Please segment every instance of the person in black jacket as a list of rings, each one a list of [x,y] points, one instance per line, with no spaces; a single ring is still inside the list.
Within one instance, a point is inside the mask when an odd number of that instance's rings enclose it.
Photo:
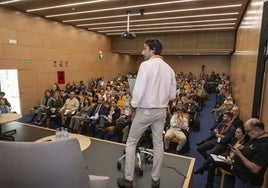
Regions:
[[[218,155],[224,152],[228,146],[227,144],[230,143],[231,140],[234,136],[235,131],[235,127],[232,125],[231,121],[233,117],[233,114],[230,112],[226,112],[223,116],[223,121],[217,125],[216,129],[210,133],[209,137],[206,140],[202,141],[197,149],[197,150],[206,160],[209,156],[209,154],[214,154]]]
[[[233,115],[232,125],[236,127],[236,128],[242,126],[243,126],[243,121],[239,118],[240,110],[239,112],[239,107],[236,105],[234,105],[231,110],[231,111]]]
[[[104,128],[109,126],[114,125],[116,124],[116,120],[120,117],[121,111],[121,110],[117,105],[115,100],[111,100],[110,106],[107,108],[106,113],[100,116],[100,128],[103,132],[104,130]]]

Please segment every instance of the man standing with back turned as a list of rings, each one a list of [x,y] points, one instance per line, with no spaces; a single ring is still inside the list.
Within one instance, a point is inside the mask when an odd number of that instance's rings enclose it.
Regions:
[[[132,123],[128,139],[126,145],[125,175],[123,178],[118,178],[117,183],[120,188],[133,188],[133,180],[135,165],[135,156],[136,146],[143,132],[149,127],[151,128],[153,136],[154,155],[152,173],[152,188],[157,188],[160,184],[160,171],[164,155],[163,144],[163,132],[166,116],[166,108],[169,101],[175,99],[176,95],[176,85],[175,74],[171,67],[165,62],[163,60],[161,56],[162,48],[162,44],[156,39],[149,39],[145,41],[142,53],[145,60],[140,66],[134,88],[131,104],[136,109],[136,113]]]

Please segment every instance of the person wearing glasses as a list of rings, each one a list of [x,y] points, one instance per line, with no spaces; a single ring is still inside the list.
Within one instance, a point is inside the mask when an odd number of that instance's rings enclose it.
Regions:
[[[268,135],[263,128],[265,127],[264,123],[257,119],[252,118],[244,123],[245,130],[250,137],[250,141],[246,143],[243,147],[235,148],[231,148],[231,151],[235,154],[234,159],[233,167],[233,171],[235,178],[235,188],[261,188],[263,184],[264,180],[264,176],[268,163]]]

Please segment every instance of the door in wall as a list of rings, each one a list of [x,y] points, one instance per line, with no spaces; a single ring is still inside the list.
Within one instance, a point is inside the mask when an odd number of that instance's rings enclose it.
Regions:
[[[18,70],[16,69],[9,69],[3,70],[5,69],[0,69],[0,90],[6,93],[4,97],[7,98],[7,99],[11,105],[11,111],[15,112],[19,114],[21,113],[20,100],[19,94],[18,77]]]

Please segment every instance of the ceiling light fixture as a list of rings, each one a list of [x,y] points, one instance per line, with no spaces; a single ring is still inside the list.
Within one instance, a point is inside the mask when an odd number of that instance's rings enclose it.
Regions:
[[[60,14],[48,15],[46,16],[47,18],[63,16],[73,15],[80,14],[92,13],[101,12],[109,11],[114,10],[128,10],[136,8],[150,7],[154,6],[165,5],[181,3],[196,1],[200,1],[198,0],[179,0],[175,1],[161,2],[156,3],[142,4],[130,6],[118,7],[114,8],[100,9],[85,11],[75,12]],[[32,10],[28,10],[26,11],[30,11]]]
[[[54,6],[48,7],[39,8],[26,10],[26,12],[33,12],[45,10],[52,9],[61,8],[74,6],[78,6],[88,4],[92,4],[102,2],[107,1],[109,0],[93,0],[95,1],[90,1],[75,3],[66,4]]]
[[[230,18],[228,19],[218,19],[204,20],[188,21],[177,22],[165,23],[161,23],[161,25],[171,25],[186,24],[199,23],[214,22],[218,22],[231,21],[235,21],[238,19],[236,18]],[[100,27],[88,28],[88,30],[98,30],[105,29],[118,28],[122,28],[126,26],[107,26],[105,27]],[[150,26],[159,26],[159,23],[154,23],[156,24],[139,24],[135,25],[135,28],[139,27]]]
[[[172,30],[168,30],[152,31],[145,31],[135,32],[138,33],[144,34],[149,33],[160,33],[175,32],[191,31],[193,31],[212,30],[230,30],[235,28],[233,27],[218,27],[214,28],[203,28],[187,29]],[[110,34],[106,34],[110,36],[111,35],[118,35],[121,33],[108,33]]]
[[[205,10],[221,9],[226,8],[232,8],[242,6],[241,4],[232,4],[234,5],[218,6],[204,7],[192,9],[184,9],[163,11],[150,12],[146,12],[146,15],[163,14],[169,13],[182,12],[194,11]],[[115,16],[104,16],[92,18],[75,19],[71,20],[64,20],[63,23],[75,22],[84,21],[97,20],[101,19],[105,19],[110,18],[108,19],[124,17],[126,15],[117,15]],[[137,13],[135,14],[131,14],[132,18],[134,16],[139,16],[142,14],[137,14]]]
[[[194,25],[178,26],[162,27],[152,27],[140,28],[132,29],[132,31],[136,31],[151,30],[169,29],[184,28],[191,28],[202,27],[206,27],[223,26],[227,26],[234,25],[237,23],[222,23],[218,24],[208,24]],[[101,33],[116,32],[118,32],[123,31],[121,30],[101,30],[97,32]]]
[[[8,1],[0,2],[0,5],[13,3],[16,2],[21,1],[23,0],[10,0]]]
[[[236,15],[240,13],[238,12],[232,12],[230,13],[226,13],[210,14],[197,15],[183,16],[174,17],[162,18],[145,19],[141,20],[132,20],[131,23],[142,22],[152,21],[159,20],[157,21],[161,20],[165,20],[178,19],[188,18],[205,17],[219,16]],[[83,24],[79,24],[75,26],[79,27],[83,26],[100,25],[106,25],[119,23],[123,23],[123,21],[118,21],[116,22],[107,22],[103,23],[99,22],[97,23]]]

